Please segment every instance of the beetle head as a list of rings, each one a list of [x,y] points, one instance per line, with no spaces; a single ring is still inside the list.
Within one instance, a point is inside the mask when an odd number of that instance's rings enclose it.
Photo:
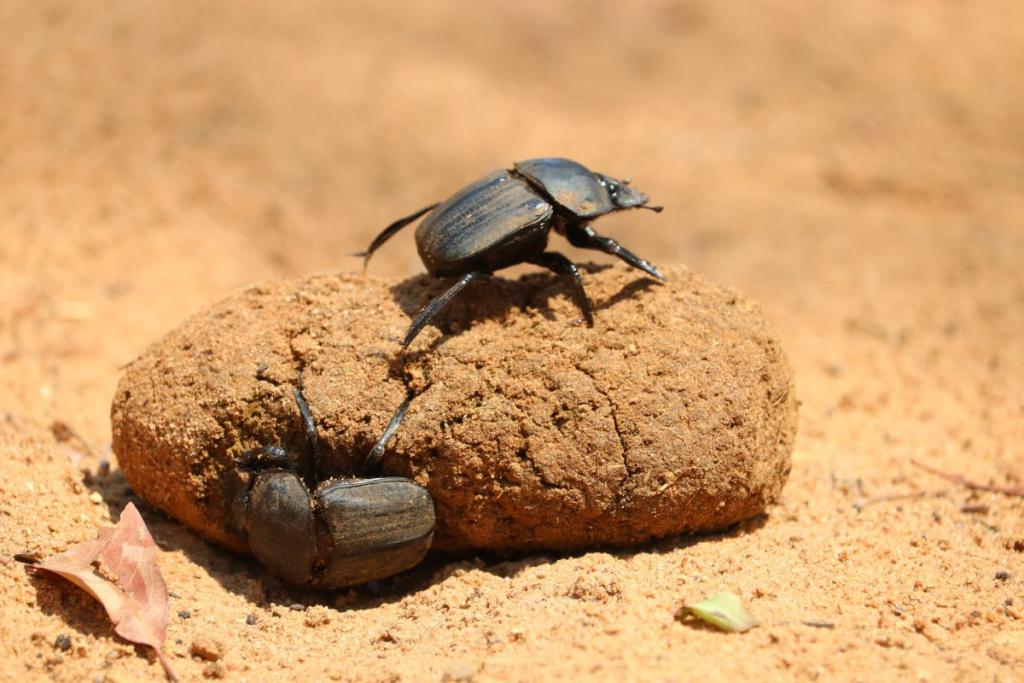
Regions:
[[[630,180],[621,180],[600,174],[595,174],[607,191],[612,202],[618,209],[639,208],[646,208],[660,213],[663,207],[647,206],[649,199],[647,195],[630,186]]]

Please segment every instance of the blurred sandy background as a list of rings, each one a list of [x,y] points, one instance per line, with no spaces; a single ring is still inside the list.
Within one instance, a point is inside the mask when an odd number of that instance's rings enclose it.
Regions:
[[[433,562],[380,589],[321,595],[290,592],[252,563],[209,546],[155,512],[142,510],[162,548],[160,562],[174,595],[168,649],[184,679],[268,680],[285,674],[312,680],[535,680],[543,677],[686,681],[718,675],[775,680],[1020,680],[1024,657],[1024,500],[991,493],[971,493],[909,465],[912,457],[986,483],[1021,485],[1024,471],[1024,3],[997,0],[828,3],[773,1],[436,3],[20,2],[0,1],[0,480],[0,679],[133,680],[162,677],[160,667],[114,636],[100,608],[73,588],[30,576],[9,557],[28,548],[50,553],[94,534],[131,496],[117,475],[85,481],[109,453],[109,404],[121,366],[191,313],[244,285],[260,280],[359,267],[347,254],[363,247],[385,224],[517,159],[560,154],[633,182],[667,208],[662,216],[635,212],[603,219],[599,228],[657,263],[683,263],[759,299],[784,340],[803,404],[792,478],[780,506],[763,521],[710,539],[684,539],[624,553]],[[692,628],[672,620],[678,605],[721,589],[738,592],[763,625],[741,637]],[[377,275],[402,277],[421,271],[410,232],[387,244],[370,266]],[[217,662],[190,657],[194,642],[220,641]],[[53,647],[59,633],[71,637],[70,650]]]

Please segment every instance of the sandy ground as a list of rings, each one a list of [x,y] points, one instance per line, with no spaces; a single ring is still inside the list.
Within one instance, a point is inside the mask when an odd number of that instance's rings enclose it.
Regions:
[[[0,679],[127,681],[163,677],[152,657],[115,637],[100,608],[73,587],[30,575],[9,556],[28,549],[51,553],[92,535],[132,498],[117,470],[96,476],[110,449],[109,405],[122,366],[192,312],[255,280],[358,268],[345,254],[363,247],[384,224],[518,158],[560,154],[633,181],[667,207],[665,213],[608,217],[600,228],[658,263],[683,263],[758,299],[779,331],[795,372],[802,413],[790,484],[769,516],[715,537],[683,539],[625,552],[515,558],[434,558],[405,577],[336,595],[288,591],[251,561],[216,549],[152,510],[144,508],[173,597],[167,649],[183,678],[347,680],[528,680],[560,678],[694,680],[720,675],[765,679],[1008,681],[1024,679],[1024,499],[958,487],[910,465],[913,458],[986,483],[1024,483],[1024,38],[1024,4],[1014,2],[703,2],[394,4],[176,2],[5,2],[0,5],[0,604]],[[763,625],[743,635],[727,635],[674,621],[679,604],[722,589],[738,592]],[[408,276],[421,270],[409,235],[383,249],[371,267],[379,275]],[[210,662],[189,654],[215,650]]]

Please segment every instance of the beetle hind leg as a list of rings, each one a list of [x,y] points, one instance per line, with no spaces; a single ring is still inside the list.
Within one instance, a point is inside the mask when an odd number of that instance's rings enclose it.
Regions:
[[[351,255],[364,258],[364,268],[365,268],[372,254],[389,239],[400,230],[435,208],[439,203],[434,203],[410,215],[397,220],[388,226],[376,237],[365,251],[356,252]]]
[[[400,405],[389,422],[385,430],[372,449],[367,455],[360,469],[360,473],[364,474],[377,465],[383,456],[387,444],[398,429],[411,403],[413,396],[409,395]]]
[[[402,343],[402,347],[407,347],[427,324],[433,320],[462,290],[472,282],[482,277],[486,277],[489,274],[478,271],[474,271],[464,275],[446,291],[428,303],[417,315],[411,324]]]
[[[581,248],[598,250],[620,258],[632,267],[642,270],[660,281],[665,281],[664,277],[656,267],[646,260],[639,257],[613,239],[598,234],[588,225],[574,225],[566,228],[565,234],[569,242],[574,246]]]
[[[533,258],[529,262],[548,268],[557,274],[570,277],[572,284],[573,294],[588,326],[593,328],[594,320],[591,302],[585,291],[579,271],[578,266],[561,253],[552,251],[543,253]]]

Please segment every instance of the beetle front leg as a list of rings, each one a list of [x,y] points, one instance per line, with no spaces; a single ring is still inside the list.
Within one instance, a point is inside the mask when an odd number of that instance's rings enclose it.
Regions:
[[[624,247],[615,240],[598,234],[588,225],[570,225],[565,228],[566,239],[574,246],[581,248],[598,250],[620,258],[632,267],[642,270],[660,281],[665,281],[664,277],[656,267],[646,260],[639,257]]]

